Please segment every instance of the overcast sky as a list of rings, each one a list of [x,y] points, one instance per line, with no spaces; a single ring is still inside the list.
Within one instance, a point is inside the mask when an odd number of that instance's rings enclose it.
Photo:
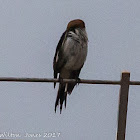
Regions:
[[[114,80],[120,80],[121,72],[125,70],[130,71],[131,75],[131,80],[140,80],[140,0],[85,0],[30,0],[0,0],[0,77],[23,77],[46,78],[53,78],[53,69],[52,64],[56,46],[62,33],[66,30],[67,23],[71,20],[79,18],[85,21],[87,31],[89,40],[88,47],[88,54],[86,62],[79,77],[83,79]],[[50,139],[67,140],[94,140],[115,140],[117,127],[118,95],[119,97],[119,86],[105,85],[87,85],[81,84],[74,89],[72,94],[68,97],[67,104],[67,108],[62,110],[61,116],[58,109],[56,114],[54,111],[54,107],[58,86],[54,90],[53,83],[22,83],[0,82],[0,134],[7,133],[21,134],[21,138],[16,139],[36,139],[25,137],[26,133],[41,134],[41,138],[37,137],[36,140]],[[126,140],[139,140],[140,136],[140,86],[130,86],[126,136]],[[45,134],[49,132],[56,134],[56,138],[44,138]]]

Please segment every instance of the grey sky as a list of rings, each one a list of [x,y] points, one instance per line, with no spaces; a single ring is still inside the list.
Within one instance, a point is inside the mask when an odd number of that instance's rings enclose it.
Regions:
[[[131,80],[140,80],[140,0],[119,0],[115,1],[111,0],[69,0],[71,1],[63,0],[29,0],[0,0],[0,76],[4,76],[8,77],[12,76],[17,77],[29,77],[52,78],[53,74],[52,63],[56,47],[60,37],[70,20],[79,18],[85,21],[89,40],[88,54],[86,62],[80,74],[80,78],[87,79],[94,79],[119,80],[122,71],[127,70],[131,72]],[[32,139],[23,137],[25,133],[39,133],[43,134],[46,132],[61,132],[60,136],[56,138],[50,138],[48,139],[75,140],[90,140],[94,139],[101,140],[115,140],[117,124],[117,114],[118,104],[119,86],[101,85],[80,85],[75,88],[71,96],[68,95],[67,108],[63,110],[61,116],[59,113],[59,109],[55,115],[54,106],[58,85],[55,90],[52,83],[14,83],[0,82],[0,133],[8,132],[19,133],[22,135],[22,139]],[[130,89],[128,112],[126,140],[139,140],[140,136],[140,86],[132,86]],[[42,137],[35,139],[40,140],[46,139]]]

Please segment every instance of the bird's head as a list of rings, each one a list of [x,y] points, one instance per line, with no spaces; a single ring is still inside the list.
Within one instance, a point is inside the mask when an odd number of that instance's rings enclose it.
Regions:
[[[85,24],[84,21],[83,21],[79,19],[75,19],[77,20],[73,20],[69,22],[67,26],[67,30],[69,30],[77,28],[81,28],[81,29],[85,28]]]

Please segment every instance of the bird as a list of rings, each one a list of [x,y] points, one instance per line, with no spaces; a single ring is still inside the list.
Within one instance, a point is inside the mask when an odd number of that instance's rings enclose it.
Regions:
[[[77,82],[73,83],[65,83],[64,84],[63,79],[76,79],[76,81],[79,81],[80,80],[79,75],[81,70],[83,66],[87,56],[88,46],[88,38],[86,30],[84,21],[80,19],[76,19],[69,22],[58,43],[56,49],[53,61],[54,78],[57,78],[59,74],[60,83],[59,81],[59,88],[57,94],[55,105],[55,111],[56,113],[57,106],[60,105],[60,115],[62,110],[63,104],[65,101],[65,107],[66,109],[67,95],[67,94],[71,94]],[[56,84],[54,81],[54,89],[56,85]]]

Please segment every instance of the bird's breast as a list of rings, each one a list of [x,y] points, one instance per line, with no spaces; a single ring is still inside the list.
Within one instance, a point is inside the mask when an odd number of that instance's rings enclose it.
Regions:
[[[82,64],[83,66],[85,59],[86,61],[87,51],[87,42],[84,41],[79,39],[77,40],[75,40],[71,38],[67,38],[64,44],[63,49],[64,56],[66,60],[65,69],[72,70],[77,70],[82,67]]]

